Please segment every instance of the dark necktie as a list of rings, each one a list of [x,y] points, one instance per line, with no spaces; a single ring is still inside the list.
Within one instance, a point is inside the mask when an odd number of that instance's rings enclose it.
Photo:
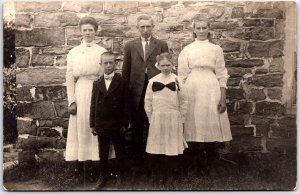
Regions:
[[[145,46],[145,56],[144,61],[146,61],[148,57],[149,53],[149,44],[148,40],[149,42],[148,38],[145,38],[146,43]]]
[[[165,85],[165,84],[158,82],[153,82],[152,89],[155,93],[155,91],[159,91],[161,90],[165,87],[166,87],[173,91],[176,91],[176,87],[175,82],[171,82]]]

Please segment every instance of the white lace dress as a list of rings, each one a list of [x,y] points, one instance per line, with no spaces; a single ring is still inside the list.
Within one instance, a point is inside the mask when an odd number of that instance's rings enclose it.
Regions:
[[[103,73],[103,69],[100,65],[100,57],[102,53],[106,51],[106,49],[93,43],[88,46],[85,42],[69,51],[67,57],[67,64],[66,81],[68,100],[69,106],[72,102],[76,102],[77,106],[77,115],[70,115],[65,158],[66,161],[72,161],[76,160],[81,161],[92,160],[94,161],[99,160],[98,137],[92,135],[89,125],[90,106],[93,82],[93,81],[99,78]]]
[[[178,77],[174,74],[170,74],[168,77],[162,74],[158,74],[158,75],[149,80],[149,83],[147,87],[145,98],[145,110],[148,117],[150,123],[148,136],[147,140],[146,151],[147,153],[156,154],[173,155],[177,155],[182,154],[184,150],[187,146],[186,142],[183,136],[183,126],[184,118],[187,108],[187,102],[188,104],[186,93],[182,83]],[[159,91],[153,92],[152,88],[153,82],[159,82],[165,84],[165,85],[171,82],[176,82],[176,78],[178,80],[180,91],[179,91],[177,86],[177,91],[173,91],[166,87]]]
[[[223,51],[220,46],[212,44],[208,40],[202,41],[195,40],[195,41],[184,48],[179,55],[178,60],[178,76],[182,78],[188,92],[188,98],[189,102],[188,109],[186,116],[184,135],[185,139],[189,142],[222,142],[231,140],[232,138],[227,111],[221,114],[219,113],[217,108],[221,96],[220,87],[227,88],[227,80],[229,76],[224,61]]]

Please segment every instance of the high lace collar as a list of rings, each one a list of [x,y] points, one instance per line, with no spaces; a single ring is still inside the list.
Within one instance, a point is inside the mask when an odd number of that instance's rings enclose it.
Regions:
[[[86,47],[90,47],[94,45],[95,43],[95,41],[94,40],[90,42],[89,43],[84,40],[82,40],[82,45]]]
[[[195,39],[195,42],[200,43],[209,43],[209,40],[208,39],[202,40]]]

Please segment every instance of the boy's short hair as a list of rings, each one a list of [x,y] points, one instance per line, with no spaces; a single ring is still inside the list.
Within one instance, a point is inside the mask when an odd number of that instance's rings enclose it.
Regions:
[[[105,51],[107,52],[103,52],[100,57],[101,62],[103,60],[101,60],[103,56],[108,57],[113,56],[115,61],[116,61],[116,55],[113,53],[109,51]]]
[[[137,26],[140,20],[150,20],[152,22],[152,26],[154,24],[153,19],[151,16],[146,15],[142,15],[138,17],[137,20]]]
[[[172,58],[171,54],[167,52],[163,52],[165,53],[162,53],[156,56],[156,60],[159,65],[159,62],[163,60],[164,59],[165,59],[171,62],[171,58]]]

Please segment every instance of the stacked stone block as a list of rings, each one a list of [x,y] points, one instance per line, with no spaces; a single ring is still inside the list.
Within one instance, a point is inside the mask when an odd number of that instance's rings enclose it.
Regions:
[[[63,159],[68,124],[67,97],[65,84],[66,56],[69,50],[81,42],[81,36],[77,25],[80,18],[86,15],[94,16],[101,27],[97,33],[96,42],[100,45],[118,54],[120,61],[116,71],[120,71],[122,64],[122,52],[124,44],[139,35],[136,26],[136,18],[143,14],[150,14],[155,20],[154,36],[167,42],[173,57],[173,62],[177,67],[177,58],[182,48],[193,41],[191,26],[192,19],[201,14],[206,14],[212,21],[210,25],[211,31],[210,36],[211,40],[223,48],[227,67],[230,75],[228,82],[227,103],[234,141],[230,142],[231,152],[284,152],[295,146],[296,131],[295,118],[286,116],[284,102],[282,97],[284,69],[284,52],[285,2],[206,2],[184,1],[144,2],[78,2],[50,1],[48,2],[15,2],[16,50],[17,80],[18,119],[20,160],[48,159],[54,161]]]

